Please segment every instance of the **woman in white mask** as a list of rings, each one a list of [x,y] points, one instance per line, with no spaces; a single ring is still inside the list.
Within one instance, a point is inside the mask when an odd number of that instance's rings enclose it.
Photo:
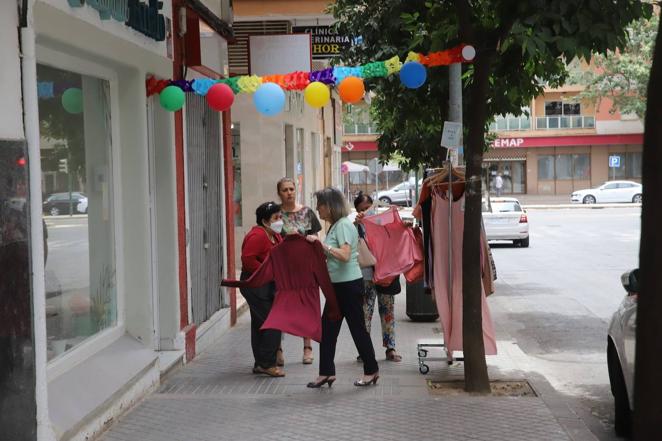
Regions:
[[[274,377],[282,377],[286,375],[281,368],[277,366],[277,353],[281,340],[281,332],[273,329],[259,330],[270,312],[275,296],[275,286],[273,282],[257,288],[240,288],[241,293],[248,303],[251,317],[251,344],[255,362],[253,368],[253,374],[264,374]],[[243,241],[241,255],[242,265],[241,280],[246,280],[255,272],[266,259],[272,248],[281,242],[281,234],[283,223],[280,206],[274,202],[267,202],[259,206],[256,210],[256,225],[248,232]]]

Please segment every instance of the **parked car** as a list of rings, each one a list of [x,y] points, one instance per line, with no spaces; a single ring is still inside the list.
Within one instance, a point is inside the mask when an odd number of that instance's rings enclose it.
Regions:
[[[576,191],[571,194],[571,199],[572,203],[594,204],[599,203],[642,203],[642,185],[638,183],[630,181],[609,181],[604,184],[596,188]]]
[[[83,194],[79,192],[71,192],[71,200],[67,191],[63,193],[54,193],[48,196],[46,200],[43,203],[43,212],[55,216],[62,214],[69,214],[86,213],[87,211],[87,197]],[[70,213],[70,207],[73,212]]]
[[[387,190],[379,191],[376,196],[381,202],[388,204],[410,206],[412,197],[415,197],[415,181],[413,178],[409,181],[403,182]],[[422,178],[419,182],[419,192],[422,187]]]
[[[523,247],[529,247],[530,240],[529,235],[529,224],[527,215],[516,198],[504,197],[483,199],[483,220],[488,241],[493,240],[512,240],[514,244]]]
[[[625,272],[621,277],[621,282],[627,293],[617,310],[613,315],[609,326],[607,351],[608,369],[611,388],[615,403],[615,431],[619,436],[630,436],[632,421],[634,386],[635,352],[635,346],[637,299],[639,291],[639,269]]]

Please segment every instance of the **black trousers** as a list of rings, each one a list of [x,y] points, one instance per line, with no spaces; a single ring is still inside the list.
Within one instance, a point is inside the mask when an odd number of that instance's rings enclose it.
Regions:
[[[366,329],[363,306],[364,288],[363,278],[352,281],[333,284],[341,312],[349,327],[351,335],[357,350],[363,361],[365,375],[371,375],[378,372],[378,366],[372,341]],[[336,375],[334,360],[337,340],[342,324],[342,319],[338,321],[332,321],[326,318],[327,306],[326,305],[322,321],[322,340],[320,344],[320,360],[319,375],[327,376]]]
[[[268,368],[276,366],[276,354],[281,342],[281,332],[273,329],[260,330],[268,315],[271,310],[275,296],[275,285],[273,282],[258,288],[241,288],[240,291],[248,303],[251,317],[251,346],[255,361],[255,365],[264,368]],[[241,277],[242,280],[247,279],[250,275],[242,272]]]

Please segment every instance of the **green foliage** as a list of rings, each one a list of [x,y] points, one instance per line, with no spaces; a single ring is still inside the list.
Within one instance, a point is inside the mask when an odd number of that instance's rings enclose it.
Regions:
[[[597,104],[604,98],[611,98],[614,106],[609,110],[613,113],[617,111],[628,114],[635,114],[643,121],[645,114],[647,98],[647,92],[654,45],[659,23],[659,17],[654,15],[650,18],[643,18],[633,23],[628,32],[628,38],[627,45],[620,51],[607,51],[606,53],[593,55],[591,69],[582,68],[581,63],[574,61],[570,67],[571,72],[570,81],[576,84],[586,85],[586,89],[580,94],[581,98],[589,99]]]
[[[485,127],[495,115],[511,113],[515,115],[547,86],[554,87],[564,83],[568,75],[564,60],[578,58],[589,59],[593,53],[602,53],[624,47],[628,41],[626,29],[629,23],[642,17],[651,17],[652,7],[637,0],[615,0],[608,2],[597,0],[391,0],[338,0],[329,8],[338,22],[336,26],[342,34],[362,36],[362,43],[347,50],[344,56],[345,63],[360,64],[397,55],[404,58],[409,50],[424,53],[446,49],[463,42],[474,44],[480,57],[491,53],[494,57],[490,65],[489,88],[483,99],[487,106],[487,119],[484,123]],[[428,82],[418,90],[404,89],[397,76],[365,82],[377,95],[372,101],[373,118],[382,134],[379,140],[380,153],[385,160],[400,151],[407,160],[405,166],[414,167],[420,164],[436,165],[444,158],[443,149],[439,146],[443,121],[447,118],[448,94],[448,69],[442,66],[428,69]],[[465,121],[473,114],[469,101],[476,68],[469,63],[464,69],[463,80]]]

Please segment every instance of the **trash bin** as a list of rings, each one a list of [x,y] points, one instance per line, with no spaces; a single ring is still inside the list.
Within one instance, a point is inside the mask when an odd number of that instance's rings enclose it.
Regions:
[[[437,320],[438,316],[436,305],[432,300],[432,295],[425,292],[423,280],[418,282],[406,284],[406,314],[412,321],[419,322],[431,322]]]

